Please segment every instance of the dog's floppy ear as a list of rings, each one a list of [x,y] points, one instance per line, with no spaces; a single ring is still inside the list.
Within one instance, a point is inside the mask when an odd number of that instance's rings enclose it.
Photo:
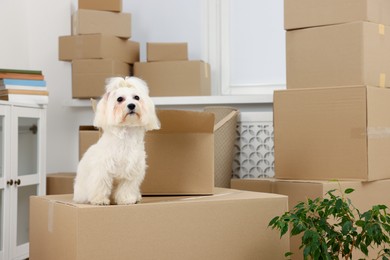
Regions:
[[[153,104],[154,103],[150,104],[152,105],[148,104],[149,108],[148,108],[149,110],[148,121],[145,127],[146,131],[155,130],[161,129],[160,128],[160,122],[156,114],[155,108]]]
[[[106,92],[102,97],[98,103],[96,109],[95,114],[94,123],[93,123],[95,127],[99,127],[103,128],[107,123],[107,119],[106,115],[107,105],[108,99],[110,92]]]

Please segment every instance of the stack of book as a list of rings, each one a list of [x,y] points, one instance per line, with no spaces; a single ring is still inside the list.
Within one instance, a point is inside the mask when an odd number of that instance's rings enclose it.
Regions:
[[[48,104],[48,92],[45,80],[42,71],[36,70],[0,69],[0,100],[4,100],[12,102],[22,103],[37,104]]]

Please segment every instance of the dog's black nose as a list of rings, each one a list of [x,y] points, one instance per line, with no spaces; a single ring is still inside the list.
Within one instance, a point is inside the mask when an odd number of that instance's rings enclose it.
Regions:
[[[128,109],[133,110],[135,109],[136,105],[132,103],[131,103],[127,105]]]

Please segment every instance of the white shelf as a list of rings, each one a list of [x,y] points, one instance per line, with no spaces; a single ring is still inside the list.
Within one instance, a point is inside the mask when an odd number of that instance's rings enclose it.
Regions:
[[[267,104],[273,102],[273,94],[263,94],[261,95],[251,95],[217,96],[192,96],[170,97],[154,97],[152,98],[156,106],[173,106],[196,105],[236,105],[243,104],[247,105],[252,104]],[[75,107],[91,107],[91,101],[87,99],[72,99],[64,101],[64,106]]]

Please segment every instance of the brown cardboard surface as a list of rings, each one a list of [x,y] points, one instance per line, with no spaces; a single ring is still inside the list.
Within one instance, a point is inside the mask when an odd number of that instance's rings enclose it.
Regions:
[[[80,9],[84,9],[99,10],[106,11],[121,12],[122,10],[122,0],[109,0],[111,1],[103,0],[78,0],[78,8]]]
[[[59,36],[59,60],[66,61],[70,61],[78,59],[111,59],[120,61],[131,64],[135,62],[139,61],[139,54],[140,48],[138,42],[122,39],[111,35],[93,34],[88,35]]]
[[[175,195],[212,194],[214,186],[214,114],[203,112],[171,110],[158,110],[158,116],[162,126],[160,130],[147,132],[145,139],[145,146],[147,157],[147,169],[146,176],[141,186],[141,191],[143,195]],[[89,146],[97,142],[100,136],[98,130],[88,126],[80,127],[80,154],[83,154]]]
[[[147,60],[148,62],[159,61],[171,61],[184,60],[188,60],[188,44],[186,43],[154,43],[148,42],[146,46],[147,48]]]
[[[119,76],[124,77],[130,75],[130,65],[126,63],[120,61],[108,59],[83,59],[79,60],[72,60],[72,97],[75,98],[85,99],[86,98],[97,98],[102,96],[105,91],[106,79],[110,77]]]
[[[390,17],[387,12],[390,8],[390,2],[386,0],[331,0],[323,1],[301,0],[284,0],[284,26],[286,30],[301,28],[327,25],[351,22],[356,21],[366,21],[390,25]]]
[[[48,195],[67,194],[71,194],[73,193],[73,189],[74,179],[77,173],[71,172],[67,173],[55,173],[47,174],[46,181],[46,194]]]
[[[375,86],[390,87],[390,56],[384,54],[389,52],[390,48],[390,27],[368,22],[356,22],[351,23],[296,30],[286,32],[286,63],[287,89],[304,88],[358,85],[368,85]]]
[[[79,126],[79,160],[81,159],[85,152],[91,145],[95,144],[102,134],[103,133],[93,126]]]
[[[72,35],[93,34],[104,34],[111,35],[127,39],[131,37],[132,30],[131,29],[131,13],[118,13],[106,11],[89,10],[83,9],[78,9],[72,16]]]
[[[372,206],[380,204],[389,205],[390,203],[390,189],[387,188],[390,186],[390,179],[369,182],[351,181],[326,181],[304,180],[285,180],[271,178],[267,179],[232,179],[231,183],[231,187],[235,189],[246,190],[261,192],[271,192],[288,196],[289,210],[291,210],[294,206],[300,202],[305,201],[309,198],[314,199],[318,197],[324,197],[329,190],[335,189],[344,191],[347,188],[353,188],[355,191],[347,195],[351,200],[353,205],[362,213],[372,208]],[[297,260],[303,258],[302,253],[299,249],[300,241],[300,237],[291,237],[290,243],[293,254],[292,259]],[[374,249],[370,249],[370,258],[376,258],[377,251]],[[359,259],[365,256],[357,251],[353,258],[354,259]]]
[[[141,78],[148,83],[150,91],[150,95],[155,97],[162,96],[197,96],[210,95],[211,93],[210,69],[209,64],[201,61],[166,61],[162,62],[136,62],[134,65],[134,76]]]
[[[283,179],[305,179],[328,180],[332,179],[345,180],[349,179],[368,180],[374,180],[390,178],[390,162],[387,157],[390,152],[390,121],[386,111],[390,110],[390,89],[365,86],[358,86],[354,87],[321,88],[275,91],[274,96],[274,133],[275,155],[275,177]]]
[[[98,206],[75,204],[71,202],[71,195],[32,197],[30,204],[30,260],[55,260],[124,259],[189,259],[203,259],[207,260],[222,259],[228,260],[232,259],[284,259],[284,254],[289,248],[289,241],[288,237],[280,239],[277,233],[267,227],[268,222],[276,215],[281,214],[287,210],[287,197],[274,194],[241,191],[226,189],[216,189],[214,196],[182,197],[150,197],[145,197],[141,203],[133,205],[121,206]]]

